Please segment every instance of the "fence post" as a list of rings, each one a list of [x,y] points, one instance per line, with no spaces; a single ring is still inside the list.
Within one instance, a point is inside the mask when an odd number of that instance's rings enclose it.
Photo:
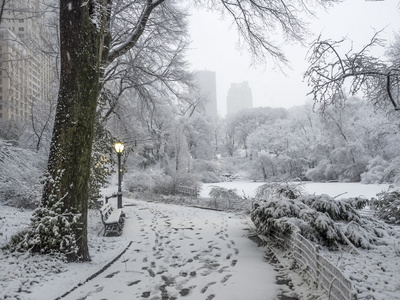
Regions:
[[[316,278],[318,286],[322,285],[321,284],[319,279],[320,277],[320,266],[319,255],[317,246],[313,246],[314,250],[314,255],[316,270],[315,269],[316,274]]]

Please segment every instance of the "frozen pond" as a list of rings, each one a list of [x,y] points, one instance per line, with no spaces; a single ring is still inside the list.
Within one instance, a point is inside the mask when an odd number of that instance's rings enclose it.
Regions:
[[[336,182],[324,183],[306,182],[308,183],[303,183],[304,191],[313,194],[327,194],[333,197],[340,195],[338,198],[344,198],[362,196],[366,198],[370,198],[376,196],[377,193],[388,189],[389,184],[373,184],[351,183],[340,183]],[[236,189],[238,194],[254,197],[257,188],[265,182],[234,181],[230,182],[213,183],[203,184],[200,194],[200,198],[209,198],[208,194],[212,186],[219,186],[231,189]]]

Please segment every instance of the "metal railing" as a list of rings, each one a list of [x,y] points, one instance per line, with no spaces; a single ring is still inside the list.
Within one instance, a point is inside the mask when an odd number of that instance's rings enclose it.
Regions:
[[[329,300],[356,300],[356,293],[352,283],[342,272],[319,253],[317,247],[299,233],[293,233],[287,236],[282,236],[278,234],[271,233],[270,237],[260,236],[260,238],[266,243],[270,244],[272,239],[278,247],[292,251],[294,259],[299,271],[303,272],[303,276],[310,284],[315,284],[323,290],[323,292],[327,295]]]

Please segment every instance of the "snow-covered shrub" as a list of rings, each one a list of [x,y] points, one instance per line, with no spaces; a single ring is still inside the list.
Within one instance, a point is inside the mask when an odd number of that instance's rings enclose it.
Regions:
[[[124,174],[123,182],[124,184],[124,188],[130,192],[151,192],[155,186],[155,182],[159,181],[162,176],[161,170],[153,171],[145,171],[135,170],[128,173]]]
[[[6,248],[11,251],[24,252],[30,252],[55,255],[68,261],[70,261],[69,257],[76,257],[78,249],[76,243],[76,237],[74,233],[78,228],[82,226],[82,222],[81,215],[75,212],[69,211],[64,211],[62,214],[62,200],[51,207],[38,207],[33,213],[31,220],[31,224],[28,230],[21,232],[13,237]]]
[[[363,198],[356,198],[360,201],[346,200],[336,200],[325,194],[316,196],[314,195],[308,195],[299,199],[300,200],[309,207],[314,210],[323,213],[328,213],[329,217],[336,221],[342,220],[345,221],[352,221],[354,220],[358,222],[360,221],[360,217],[358,213],[354,208],[353,203],[357,203],[357,207],[363,208],[361,202]],[[367,199],[363,199],[364,207],[367,203]]]
[[[165,174],[162,170],[158,168],[152,169],[135,169],[124,175],[124,188],[130,192],[137,192],[142,193],[147,192],[161,194],[172,194],[174,189],[173,186],[173,181],[172,177]]]
[[[390,161],[390,164],[385,168],[384,173],[384,182],[392,183],[396,183],[396,184],[400,183],[400,156],[397,157]]]
[[[328,160],[324,159],[326,160],[323,160],[314,168],[307,170],[305,176],[311,180],[316,182],[333,180],[337,180],[338,178],[338,173],[337,166],[333,164]]]
[[[305,175],[306,177],[307,178],[315,182],[317,182],[324,181],[325,179],[324,174],[322,170],[318,168],[310,168],[312,169],[308,169]]]
[[[375,215],[386,222],[394,224],[400,224],[400,191],[397,190],[393,191],[387,191],[377,194],[377,198],[371,198],[371,207],[373,210]]]
[[[367,167],[367,171],[361,174],[361,179],[363,183],[400,183],[400,157],[397,157],[389,161],[385,160],[380,157],[377,157],[370,162]]]
[[[295,199],[302,195],[302,186],[299,184],[295,184],[284,182],[274,181],[262,185],[257,188],[256,193],[256,198],[267,199],[276,197],[280,198],[281,196],[286,197],[290,199]]]
[[[385,170],[390,164],[389,162],[383,159],[379,156],[370,161],[366,168],[365,172],[361,174],[361,182],[369,184],[381,183],[385,182]]]
[[[34,207],[38,202],[42,193],[41,177],[45,169],[46,158],[38,153],[13,146],[0,138],[0,201],[4,202],[10,205],[21,207]]]
[[[283,237],[288,237],[291,232],[299,232],[308,239],[330,248],[336,248],[338,244],[345,244],[350,242],[356,246],[365,248],[369,248],[374,244],[378,244],[377,240],[381,237],[382,232],[373,229],[377,227],[371,225],[368,220],[362,219],[356,210],[366,205],[367,200],[359,198],[336,200],[327,195],[302,195],[297,189],[299,187],[281,184],[276,186],[272,185],[269,191],[267,185],[262,188],[257,194],[257,201],[251,213],[251,217],[259,233],[267,236],[272,235],[277,235]]]
[[[220,182],[221,180],[220,176],[218,175],[219,171],[219,166],[217,161],[211,161],[200,159],[193,159],[192,162],[191,168],[191,172],[195,173],[199,181],[206,183],[211,183]]]
[[[77,241],[83,237],[76,235],[76,233],[80,234],[83,226],[84,221],[80,212],[74,208],[66,208],[63,197],[58,199],[57,191],[59,191],[60,181],[64,171],[58,171],[58,175],[53,179],[49,174],[45,180],[51,183],[51,190],[48,191],[48,197],[47,201],[41,202],[39,207],[34,210],[31,219],[31,223],[28,229],[14,236],[6,248],[12,252],[30,252],[54,255],[69,262],[80,259],[78,250]]]
[[[163,169],[156,168],[149,170],[151,169],[142,170],[144,169],[130,171],[130,172],[124,175],[124,189],[125,189],[131,192],[141,192],[139,193],[148,192],[166,195],[177,194],[177,186],[193,187],[197,185],[197,182],[195,178],[192,173],[177,173],[172,176],[164,173]]]
[[[218,199],[223,199],[228,201],[228,209],[231,209],[232,207],[233,202],[239,201],[243,199],[243,197],[239,196],[237,193],[236,189],[229,189],[222,187],[216,186],[212,186],[210,192],[209,191],[209,196],[213,198],[215,207],[219,207],[217,203]]]
[[[237,199],[241,198],[237,193],[236,189],[229,189],[222,187],[216,186],[212,186],[208,195],[215,199],[227,199],[231,198],[232,199]]]

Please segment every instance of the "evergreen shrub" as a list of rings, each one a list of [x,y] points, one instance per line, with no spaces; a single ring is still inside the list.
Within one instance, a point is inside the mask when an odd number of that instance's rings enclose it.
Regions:
[[[388,223],[395,224],[400,224],[400,191],[396,190],[394,191],[386,191],[378,194],[376,198],[371,198],[371,207],[373,210],[375,215],[381,219]]]
[[[282,238],[289,238],[292,232],[298,232],[310,240],[331,249],[336,249],[341,244],[346,244],[350,243],[357,247],[368,248],[380,243],[385,244],[386,240],[382,239],[387,233],[383,224],[376,220],[365,217],[362,218],[357,210],[363,208],[368,203],[367,199],[361,198],[353,198],[337,200],[327,195],[316,195],[302,194],[300,186],[286,183],[267,183],[259,188],[256,195],[255,204],[251,214],[251,218],[260,234],[267,236],[278,236]]]

